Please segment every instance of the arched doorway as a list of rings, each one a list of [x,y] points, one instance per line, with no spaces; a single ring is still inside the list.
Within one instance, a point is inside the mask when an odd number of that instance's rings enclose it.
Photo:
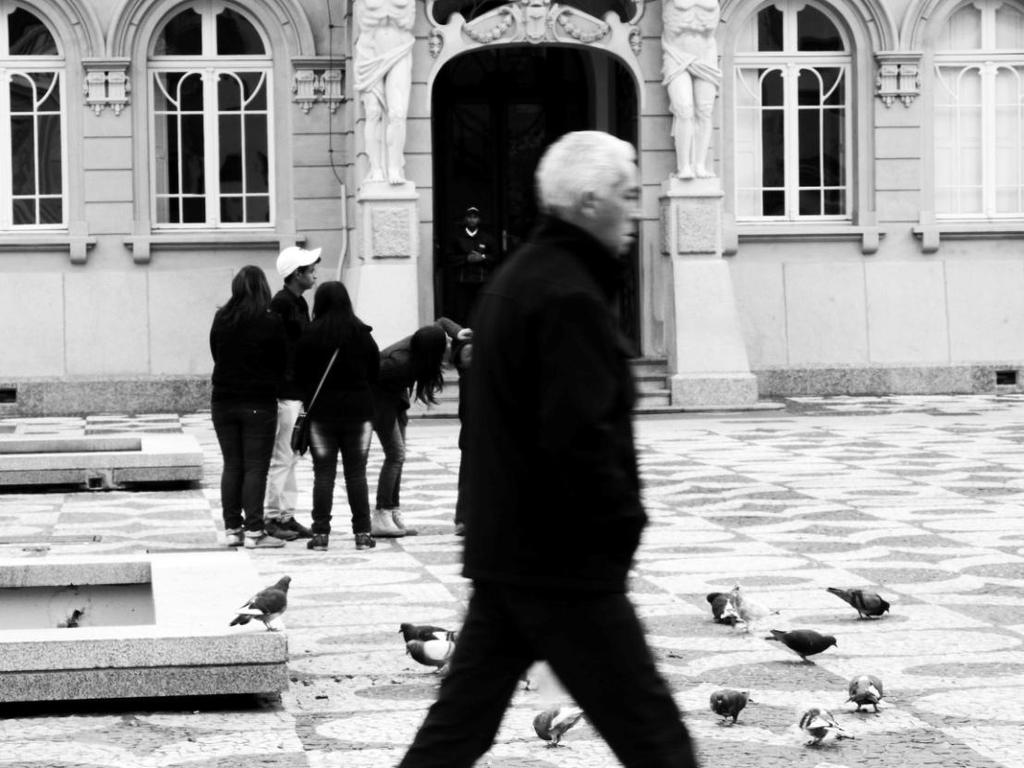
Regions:
[[[503,257],[507,256],[526,238],[536,219],[533,174],[544,148],[567,131],[590,129],[606,130],[636,145],[638,126],[636,85],[630,72],[613,56],[597,49],[530,45],[481,48],[453,59],[437,74],[432,94],[434,197],[435,314],[452,314],[454,271],[445,267],[467,205],[481,209],[482,226],[492,234]],[[628,257],[628,279],[620,306],[622,328],[639,348],[638,283],[638,245]]]

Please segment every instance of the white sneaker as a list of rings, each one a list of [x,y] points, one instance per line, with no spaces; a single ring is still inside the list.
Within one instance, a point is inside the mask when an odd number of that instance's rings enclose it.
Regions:
[[[248,549],[280,548],[285,546],[285,541],[269,535],[262,531],[245,531],[243,548]]]
[[[393,523],[398,530],[402,531],[404,535],[410,536],[419,534],[418,533],[417,529],[408,528],[404,524],[402,513],[398,508],[391,510],[391,515]]]
[[[396,526],[392,517],[392,510],[388,510],[376,509],[371,512],[371,533],[374,538],[398,538],[406,535],[404,530],[400,529]]]

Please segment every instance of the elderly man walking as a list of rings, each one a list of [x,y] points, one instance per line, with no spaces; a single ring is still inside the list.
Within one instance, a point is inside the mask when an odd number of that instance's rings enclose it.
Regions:
[[[466,462],[468,499],[463,574],[473,580],[474,591],[441,689],[400,768],[468,768],[489,749],[520,676],[534,660],[544,658],[622,763],[629,768],[694,768],[694,748],[670,690],[658,670],[627,592],[627,576],[647,518],[643,510],[631,418],[635,393],[625,344],[611,306],[622,281],[621,255],[633,244],[640,192],[634,147],[607,134],[591,131],[566,134],[546,151],[535,174],[543,218],[529,240],[482,290],[473,318],[474,354],[467,395]]]

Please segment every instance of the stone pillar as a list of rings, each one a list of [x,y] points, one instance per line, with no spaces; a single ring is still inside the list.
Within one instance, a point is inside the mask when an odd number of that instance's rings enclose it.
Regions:
[[[419,326],[418,285],[417,267],[419,247],[418,193],[412,181],[394,185],[384,182],[364,182],[357,194],[359,251],[360,259],[353,298],[357,315],[372,327],[375,340],[383,347],[412,333]]]
[[[662,252],[671,259],[672,301],[674,337],[669,347],[671,402],[676,407],[710,407],[747,406],[757,402],[757,380],[750,371],[728,265],[722,258],[722,193],[719,178],[682,181],[672,176],[663,186],[661,200]]]

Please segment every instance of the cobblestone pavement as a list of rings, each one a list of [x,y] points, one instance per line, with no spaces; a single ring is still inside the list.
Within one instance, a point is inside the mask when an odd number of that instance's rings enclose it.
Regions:
[[[630,586],[662,669],[674,689],[705,766],[836,768],[859,766],[952,766],[1024,768],[1024,588],[1024,396],[807,399],[790,400],[782,411],[645,418],[637,422],[650,519]],[[7,706],[0,721],[0,766],[114,766],[118,768],[282,766],[373,768],[396,765],[436,692],[438,677],[406,656],[396,629],[403,620],[458,627],[468,588],[458,571],[461,541],[451,533],[458,457],[453,421],[413,421],[402,493],[407,519],[421,534],[357,553],[349,536],[343,489],[338,489],[334,535],[328,553],[309,553],[299,541],[282,550],[252,552],[263,586],[288,573],[293,579],[287,624],[291,686],[282,696]],[[35,557],[43,553],[113,553],[217,546],[221,532],[218,498],[219,454],[207,414],[158,416],[0,420],[0,431],[37,434],[183,429],[198,436],[206,456],[202,487],[123,491],[33,491],[0,493],[0,557]],[[564,748],[547,750],[530,727],[549,689],[518,691],[492,750],[479,764],[498,768],[596,768],[618,765],[601,739],[585,723],[568,732]],[[748,633],[712,622],[704,594],[737,585],[778,612]],[[812,701],[825,703],[854,738],[811,747],[794,727],[799,708]],[[764,636],[768,629],[802,627],[836,635],[839,643],[807,664]],[[892,602],[891,613],[878,620],[859,620],[856,612],[824,589],[828,587],[874,587]],[[884,680],[886,697],[879,715],[844,703],[848,678],[872,673]],[[723,687],[750,690],[753,701],[732,726],[708,711],[709,693]],[[300,465],[306,510],[312,479],[308,458]]]

